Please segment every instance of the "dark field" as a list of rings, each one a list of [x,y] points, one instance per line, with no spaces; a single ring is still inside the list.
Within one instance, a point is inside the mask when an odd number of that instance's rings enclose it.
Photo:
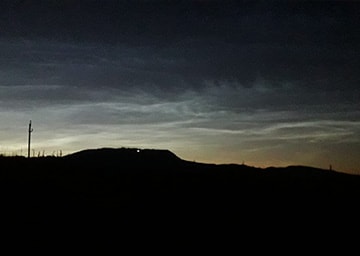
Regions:
[[[111,149],[87,150],[63,157],[46,157],[40,158],[0,157],[0,173],[3,244],[8,245],[13,244],[13,249],[50,247],[53,253],[75,245],[82,250],[99,250],[131,248],[135,251],[168,248],[177,251],[194,244],[204,249],[219,248],[245,248],[257,251],[265,248],[249,245],[255,243],[285,249],[278,244],[291,244],[300,250],[312,245],[320,245],[319,241],[325,241],[327,248],[334,246],[330,241],[347,237],[358,238],[360,216],[358,208],[360,191],[360,177],[339,172],[300,166],[260,169],[242,165],[214,165],[183,161],[167,150],[141,150],[120,148]]]

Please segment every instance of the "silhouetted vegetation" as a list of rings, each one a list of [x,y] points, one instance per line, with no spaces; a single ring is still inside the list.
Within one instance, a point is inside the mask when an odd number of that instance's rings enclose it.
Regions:
[[[301,166],[262,169],[241,165],[219,165],[199,163],[182,160],[168,150],[142,150],[125,148],[117,149],[104,148],[97,150],[87,150],[61,157],[47,157],[33,158],[0,156],[2,207],[2,224],[8,232],[27,236],[26,241],[54,244],[83,243],[89,246],[93,242],[112,245],[127,241],[142,241],[171,244],[180,243],[184,237],[191,240],[204,239],[231,239],[240,234],[245,237],[240,241],[245,242],[259,236],[263,239],[280,232],[284,239],[295,231],[324,230],[347,227],[355,228],[360,216],[357,205],[360,193],[360,176]],[[40,236],[34,235],[31,230],[40,231]],[[235,231],[235,236],[229,234]]]

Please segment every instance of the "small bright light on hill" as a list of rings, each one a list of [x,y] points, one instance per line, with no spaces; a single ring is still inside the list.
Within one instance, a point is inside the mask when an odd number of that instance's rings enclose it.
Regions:
[[[137,153],[141,152],[139,151],[141,150],[137,149]]]

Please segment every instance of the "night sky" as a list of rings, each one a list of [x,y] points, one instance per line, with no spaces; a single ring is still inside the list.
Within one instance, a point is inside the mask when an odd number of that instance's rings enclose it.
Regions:
[[[0,154],[27,154],[27,132],[29,120],[33,121],[32,146],[36,153],[52,154],[61,150],[63,155],[88,148],[111,147],[128,147],[168,149],[185,160],[210,163],[243,163],[257,167],[301,165],[335,169],[341,171],[360,174],[360,2],[336,1],[149,1],[55,1],[6,0],[0,3]]]

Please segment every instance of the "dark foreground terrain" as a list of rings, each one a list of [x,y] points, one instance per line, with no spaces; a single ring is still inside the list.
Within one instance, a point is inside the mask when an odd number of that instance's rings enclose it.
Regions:
[[[12,250],[50,247],[48,255],[75,246],[82,251],[100,249],[102,256],[109,248],[121,251],[125,248],[134,251],[170,248],[169,255],[195,244],[192,248],[224,251],[231,247],[236,250],[249,250],[253,253],[266,248],[288,248],[292,251],[304,250],[315,245],[329,249],[342,239],[346,244],[344,250],[358,241],[360,216],[358,206],[360,202],[360,177],[339,172],[300,166],[260,169],[242,165],[213,165],[184,161],[167,150],[141,150],[120,148],[122,149],[109,149],[87,150],[63,157],[25,158],[21,157],[0,157],[1,216],[2,244],[12,246]]]

